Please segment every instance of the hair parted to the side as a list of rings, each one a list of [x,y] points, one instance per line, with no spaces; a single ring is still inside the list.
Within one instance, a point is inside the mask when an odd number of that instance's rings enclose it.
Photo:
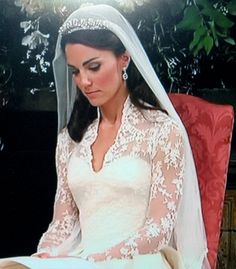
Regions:
[[[126,50],[122,43],[111,31],[104,29],[98,30],[81,30],[72,32],[72,33],[63,35],[61,41],[61,48],[65,53],[65,48],[67,44],[80,44],[92,47],[98,49],[109,50],[113,52],[117,57],[123,54]],[[158,101],[158,100],[146,83],[135,66],[132,61],[131,61],[127,70],[128,76],[129,77],[126,81],[128,90],[130,97],[131,102],[138,108],[143,109],[162,110]],[[93,121],[97,116],[97,108],[91,105],[85,96],[81,92],[78,88],[77,95],[74,104],[71,116],[69,122],[67,126],[69,134],[72,139],[77,142],[81,141],[85,132],[87,128]]]

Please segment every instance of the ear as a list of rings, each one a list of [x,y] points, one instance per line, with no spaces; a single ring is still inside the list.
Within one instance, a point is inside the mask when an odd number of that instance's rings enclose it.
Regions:
[[[128,68],[130,61],[130,56],[128,52],[126,50],[121,56],[122,68]]]

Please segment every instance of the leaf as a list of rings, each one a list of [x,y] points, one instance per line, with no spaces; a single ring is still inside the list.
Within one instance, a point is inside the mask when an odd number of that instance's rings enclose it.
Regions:
[[[177,29],[190,30],[195,30],[201,25],[202,21],[200,14],[198,10],[195,6],[190,6],[186,8],[184,13],[184,17],[181,22],[176,25]]]
[[[229,44],[234,45],[236,45],[235,40],[233,38],[229,37],[227,38],[226,38],[223,40]]]
[[[218,47],[219,45],[218,37],[216,32],[215,25],[214,21],[211,21],[207,24],[209,24],[212,35],[215,43],[215,46]]]
[[[231,20],[226,17],[226,16],[219,12],[217,12],[216,14],[215,12],[214,20],[217,25],[223,28],[231,28],[234,24]]]
[[[207,54],[208,56],[213,47],[214,43],[214,41],[212,37],[208,35],[208,36],[205,37],[203,41],[205,50]]]
[[[214,41],[213,43],[213,38],[209,35],[208,35],[204,37],[205,38],[201,40],[198,44],[194,50],[194,56],[198,56],[197,55],[201,49],[204,49],[206,52],[208,56],[213,47]]]
[[[207,36],[207,31],[206,27],[202,26],[198,28],[194,33],[194,37],[192,41],[189,46],[189,49],[192,50],[199,42],[206,34]]]
[[[200,50],[204,47],[204,43],[203,42],[199,42],[195,49],[194,48],[194,52],[193,53],[195,57],[196,57]]]
[[[227,30],[225,29],[219,29],[222,31],[216,30],[217,37],[218,36],[222,38],[227,38],[228,34],[227,35]]]
[[[215,21],[215,24],[223,28],[231,28],[234,24],[231,20],[227,18],[224,14],[219,11],[215,9],[204,8],[201,12],[204,15],[208,16]]]
[[[234,0],[229,3],[228,4],[226,7],[227,7],[229,14],[234,15],[236,15],[236,0]]]
[[[214,17],[216,11],[217,10],[212,7],[207,7],[209,8],[203,8],[201,11],[202,14],[211,18],[215,18]]]

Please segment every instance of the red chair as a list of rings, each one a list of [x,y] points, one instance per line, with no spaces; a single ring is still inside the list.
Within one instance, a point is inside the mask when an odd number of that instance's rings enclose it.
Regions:
[[[224,202],[227,175],[230,153],[230,148],[232,135],[234,114],[232,105],[222,105],[210,103],[198,97],[184,94],[177,94],[171,93],[169,96],[177,112],[185,125],[193,152],[199,182],[202,205],[203,216],[205,225],[208,245],[208,258],[212,269],[216,269],[217,256],[219,241],[221,224]]]

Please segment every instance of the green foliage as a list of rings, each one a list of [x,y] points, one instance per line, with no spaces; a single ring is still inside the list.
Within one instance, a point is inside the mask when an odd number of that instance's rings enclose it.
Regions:
[[[226,1],[195,0],[197,1],[187,1],[186,5],[183,10],[183,17],[181,21],[177,24],[177,29],[184,31],[193,31],[193,37],[189,45],[189,49],[193,52],[194,56],[197,56],[201,50],[205,51],[207,55],[210,54],[214,47],[218,47],[221,42],[225,42],[233,46],[235,45],[235,41],[231,34],[230,30],[234,25],[234,23],[230,17],[231,16],[236,15],[236,0]]]
[[[6,58],[10,67],[14,67],[13,75],[27,67],[27,80],[21,80],[22,87],[34,87],[38,79],[38,87],[53,84],[52,67],[46,64],[51,63],[54,54],[58,30],[67,16],[82,4],[91,3],[105,3],[110,4],[119,9],[131,23],[136,31],[150,58],[156,72],[167,91],[192,91],[199,76],[205,72],[206,62],[212,69],[216,68],[216,63],[222,58],[224,62],[236,62],[235,24],[236,20],[236,0],[134,0],[124,1],[118,0],[114,1],[106,0],[56,0],[31,0],[0,0],[7,8],[0,10],[0,35],[7,37],[0,41],[0,57],[2,45],[7,48]],[[7,23],[12,19],[6,20],[8,18],[17,18],[16,34],[9,30]],[[0,78],[8,78],[1,67],[0,68]],[[15,42],[9,42],[12,38],[8,37],[11,32]],[[226,84],[220,76],[216,81],[223,81],[222,85]],[[5,15],[7,10],[14,15]],[[31,39],[32,34],[38,38]],[[5,30],[1,32],[1,24]],[[5,62],[0,58],[2,64]],[[21,52],[19,57],[19,47]]]
[[[206,68],[213,70],[222,67],[217,65],[220,61],[227,62],[236,63],[235,29],[235,22],[236,0],[157,0],[159,1],[152,0],[145,10],[142,9],[141,13],[136,12],[136,21],[139,17],[139,22],[137,30],[146,48],[149,52],[156,71],[166,89],[170,91],[193,91],[198,79],[204,73]],[[212,87],[224,87],[225,81],[221,76],[225,71],[220,72],[220,75],[211,82]]]
[[[192,6],[187,6],[184,10],[184,17],[182,21],[177,25],[177,29],[190,30],[195,30],[202,26],[202,20],[201,15],[198,9],[195,5]]]

